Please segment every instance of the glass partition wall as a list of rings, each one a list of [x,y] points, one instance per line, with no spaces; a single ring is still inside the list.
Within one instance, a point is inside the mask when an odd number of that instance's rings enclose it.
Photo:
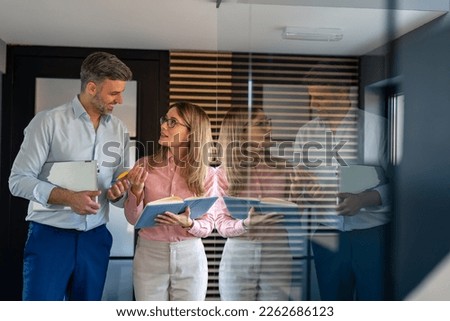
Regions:
[[[316,257],[311,242],[318,242],[331,252],[337,251],[339,244],[334,237],[334,231],[342,227],[342,222],[331,214],[337,207],[336,193],[343,187],[340,168],[352,165],[374,165],[373,134],[386,136],[388,151],[387,173],[397,196],[401,195],[398,186],[404,186],[404,181],[398,182],[397,170],[410,160],[407,156],[411,151],[402,146],[408,139],[406,132],[412,125],[406,121],[408,114],[408,97],[403,91],[398,59],[397,45],[389,45],[388,41],[396,32],[395,18],[391,11],[374,11],[384,29],[380,38],[364,49],[345,50],[334,29],[335,41],[301,40],[287,39],[286,27],[303,25],[305,17],[305,1],[223,1],[217,10],[217,51],[194,51],[172,50],[170,54],[170,101],[189,100],[203,107],[210,116],[215,144],[210,162],[228,177],[227,195],[236,197],[269,198],[296,204],[295,210],[279,205],[270,212],[283,215],[275,217],[275,224],[267,221],[237,237],[228,237],[215,230],[211,236],[203,240],[208,257],[209,273],[207,300],[321,300],[316,269]],[[132,300],[130,246],[135,240],[127,223],[112,221],[114,229],[126,238],[127,248],[113,248],[104,300]],[[401,277],[403,284],[394,286],[396,275],[408,255],[404,252],[390,259],[386,268],[389,273],[383,281],[388,284],[385,299],[404,297],[411,288],[408,281]],[[324,0],[314,8],[321,17],[337,13],[337,7],[327,7]],[[396,241],[389,249],[390,253],[407,248],[407,239],[390,235]],[[350,188],[372,183],[363,177],[352,175]],[[321,132],[311,126],[320,115],[330,130]],[[408,234],[405,221],[394,216],[395,227]],[[357,17],[366,8],[356,5],[353,15]],[[290,11],[288,23],[279,21],[279,16],[286,16],[286,11]],[[230,127],[236,127],[233,139],[224,139],[225,135],[231,135]],[[403,212],[394,200],[393,212]],[[240,184],[233,184],[232,177],[240,179]],[[232,163],[237,152],[239,164]],[[387,121],[374,123],[374,117]],[[396,97],[398,103],[392,105],[392,97]],[[259,45],[266,36],[266,46]],[[279,40],[271,39],[275,32]],[[384,6],[393,6],[393,0]]]
[[[292,10],[292,25],[302,24],[295,18],[301,16],[301,7],[275,3],[255,4],[239,1],[224,4],[218,10],[218,52],[193,52],[171,51],[170,100],[174,101],[182,99],[191,100],[206,109],[211,119],[214,138],[219,145],[221,130],[226,134],[224,119],[230,110],[245,114],[246,121],[237,124],[241,126],[241,140],[234,142],[243,158],[250,161],[251,165],[239,165],[239,170],[246,185],[245,191],[230,192],[231,196],[248,196],[256,198],[275,197],[296,203],[298,207],[295,214],[282,213],[287,224],[279,224],[276,237],[269,233],[256,237],[240,236],[238,245],[230,246],[227,241],[235,239],[225,237],[216,231],[214,235],[204,241],[209,260],[210,278],[207,299],[276,300],[320,300],[315,270],[314,257],[310,244],[312,233],[318,229],[327,229],[322,223],[330,219],[328,212],[336,207],[336,194],[338,187],[336,167],[341,160],[356,164],[363,156],[358,108],[359,102],[359,56],[334,54],[332,49],[327,55],[312,54],[308,49],[308,42],[299,42],[286,52],[277,47],[253,48],[253,40],[264,35],[260,30],[269,30],[272,26],[266,19],[277,20],[277,13]],[[320,110],[311,102],[311,85],[318,91],[318,98],[331,118],[331,124],[343,120],[347,129],[303,144],[298,138],[299,130],[317,117]],[[218,146],[214,165],[223,168],[226,146]],[[244,274],[248,276],[238,278],[239,285],[224,286],[220,283],[233,282],[229,275]],[[316,177],[322,178],[321,194],[307,193],[317,188]],[[253,132],[258,132],[263,126],[264,142],[257,141]],[[256,146],[264,150],[264,156],[259,155],[260,151],[250,154],[248,146]],[[282,28],[276,28],[281,41],[293,41],[282,39]],[[231,34],[238,39],[239,46],[233,45],[237,40],[227,38]],[[297,52],[291,49],[296,46],[304,49]],[[240,261],[231,265],[228,260]],[[238,246],[246,246],[245,252]]]
[[[263,165],[258,164],[244,169],[248,177],[260,176],[263,167],[273,180],[249,180],[250,189],[263,190],[262,194],[273,195],[278,187],[273,183],[281,177],[288,178],[284,181],[287,194],[277,194],[281,198],[294,202],[299,206],[297,215],[285,216],[288,254],[284,250],[282,238],[278,239],[279,245],[275,247],[269,235],[253,243],[252,254],[262,252],[259,256],[244,258],[242,265],[234,265],[234,270],[222,268],[218,261],[219,274],[240,273],[247,268],[259,269],[250,277],[241,279],[241,290],[247,287],[255,287],[252,300],[269,297],[275,300],[287,299],[283,296],[269,295],[273,288],[284,286],[290,300],[320,300],[313,252],[311,246],[311,238],[317,230],[334,229],[334,219],[328,215],[336,206],[336,194],[339,182],[336,169],[340,162],[359,163],[363,142],[360,138],[358,113],[360,87],[359,78],[360,70],[358,54],[340,54],[340,42],[284,39],[284,27],[310,27],[303,24],[306,7],[283,1],[237,1],[229,5],[223,4],[218,11],[218,49],[230,51],[229,74],[228,106],[217,104],[217,112],[214,121],[219,124],[226,112],[226,108],[238,108],[248,111],[249,122],[262,111],[264,117],[271,120],[271,125],[266,134],[270,142],[267,149],[270,156],[262,159]],[[300,136],[302,128],[306,128],[321,112],[325,112],[333,126],[342,120],[346,130],[331,132],[324,136],[316,130],[309,141]],[[329,48],[324,56],[323,50],[317,53],[312,49],[313,45],[325,46]],[[316,7],[325,16],[336,8]],[[265,47],[255,45],[267,36],[267,43]],[[280,273],[288,273],[290,277],[280,281]],[[312,102],[312,90],[316,91],[316,102]],[[236,39],[230,39],[230,35],[239,39],[240,44],[236,46]],[[321,193],[313,193],[319,185]],[[224,245],[227,240],[217,237]],[[258,197],[258,193],[249,193],[254,197]],[[338,245],[330,244],[331,250]],[[287,15],[291,21],[283,20]],[[231,259],[236,259],[237,255],[231,255]],[[265,278],[273,279],[269,283]],[[231,27],[235,32],[229,33]]]
[[[197,52],[171,51],[170,100],[190,100],[205,108],[211,119],[216,148],[212,164],[227,173],[229,181],[228,195],[261,198],[269,196],[296,203],[297,209],[294,214],[281,210],[283,217],[279,226],[261,224],[262,233],[245,235],[234,238],[223,236],[217,231],[204,242],[208,256],[210,276],[207,300],[321,300],[316,272],[316,257],[311,245],[313,239],[328,251],[337,251],[339,244],[334,237],[335,230],[344,230],[348,222],[335,213],[339,201],[336,196],[343,188],[341,168],[364,164],[377,169],[375,183],[361,174],[352,174],[350,191],[382,185],[389,181],[394,184],[394,170],[398,163],[392,164],[392,155],[377,155],[382,152],[373,137],[382,137],[386,147],[396,151],[402,150],[402,129],[395,124],[403,123],[404,112],[393,113],[387,108],[388,98],[386,88],[401,88],[399,80],[394,48],[388,41],[399,36],[395,19],[407,19],[393,0],[371,5],[357,4],[348,21],[339,21],[343,26],[357,22],[362,13],[376,16],[377,24],[382,27],[364,48],[345,49],[338,31],[323,25],[305,26],[306,15],[316,12],[322,17],[337,15],[344,6],[319,2],[312,12],[307,1],[238,1],[218,2],[218,52]],[[224,159],[230,155],[220,136],[230,134],[230,121],[241,129],[235,131],[233,145],[242,157],[237,170],[241,180],[238,188],[229,182],[236,167]],[[375,282],[388,284],[382,299],[393,298],[392,268],[390,260],[386,264],[385,275]],[[287,39],[306,36],[289,34],[288,26],[309,28],[308,40]],[[331,130],[322,133],[310,127],[320,115]],[[376,209],[382,211],[383,224],[390,220],[394,206]],[[317,29],[333,33],[321,43]],[[397,126],[395,136],[391,135],[393,126]],[[266,45],[261,46],[261,40],[267,37]],[[288,21],[282,21],[280,16],[289,17]],[[257,140],[262,130],[264,139]],[[275,32],[279,39],[272,40]],[[406,11],[416,10],[407,6]],[[385,250],[392,251],[390,244]],[[443,13],[433,13],[436,17]]]
[[[339,183],[331,170],[318,165],[317,161],[336,156],[333,161],[343,160],[347,164],[374,164],[374,136],[384,135],[387,148],[384,167],[389,183],[390,229],[384,238],[386,249],[385,276],[379,282],[385,284],[383,299],[408,300],[449,300],[450,292],[442,287],[450,269],[448,250],[448,209],[450,200],[447,187],[450,176],[448,168],[449,156],[447,129],[449,114],[449,37],[450,33],[449,2],[436,0],[427,2],[394,0],[380,1],[305,1],[237,0],[220,7],[218,13],[218,50],[230,50],[240,56],[244,50],[247,54],[247,90],[232,91],[232,104],[245,104],[242,97],[247,97],[247,108],[251,110],[261,107],[272,121],[272,138],[276,143],[298,141],[303,148],[301,165],[309,165],[304,159],[312,161],[313,174],[327,182],[324,193],[318,202],[312,198],[301,204],[302,212],[298,234],[303,252],[293,252],[291,299],[321,300],[317,286],[315,268],[317,259],[310,246],[312,233],[326,220],[327,207],[333,207],[333,196]],[[318,110],[327,111],[331,128],[342,116],[346,106],[350,105],[346,126],[345,136],[332,135],[330,139],[333,153],[327,155],[327,149],[303,139],[305,122],[313,120]],[[281,39],[286,27],[302,27],[311,30],[343,27],[343,40],[326,42]],[[360,48],[352,47],[346,40],[355,39],[358,34],[363,34],[368,43],[359,42]],[[278,156],[284,156],[298,164],[298,155],[287,153],[278,154],[280,143],[271,151]],[[357,26],[364,19],[375,19],[368,30]],[[344,8],[350,9],[348,18],[336,19]],[[285,21],[279,19],[286,9],[290,12]],[[374,128],[375,118],[385,120]],[[331,252],[336,244],[327,242]],[[267,39],[264,46],[258,45],[261,39]],[[310,18],[316,15],[321,18],[320,22]],[[358,175],[356,180],[359,184],[364,178]],[[276,32],[279,38],[274,41],[272,37]],[[316,6],[312,12],[306,6]],[[349,30],[357,30],[355,34],[349,34]],[[348,102],[342,105],[344,95]],[[239,10],[233,10],[232,6],[239,6]]]

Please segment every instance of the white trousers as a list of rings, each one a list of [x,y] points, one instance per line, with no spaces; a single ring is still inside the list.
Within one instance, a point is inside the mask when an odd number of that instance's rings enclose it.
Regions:
[[[219,287],[221,300],[230,301],[285,301],[289,300],[291,288],[292,274],[292,255],[288,243],[276,244],[266,243],[235,238],[229,238],[226,242],[222,255],[219,271]]]
[[[206,255],[202,241],[198,238],[177,242],[166,242],[150,241],[139,237],[138,240],[133,265],[133,281],[136,300],[141,301],[145,300],[154,301],[198,301],[205,300],[207,288],[208,276],[208,269]]]

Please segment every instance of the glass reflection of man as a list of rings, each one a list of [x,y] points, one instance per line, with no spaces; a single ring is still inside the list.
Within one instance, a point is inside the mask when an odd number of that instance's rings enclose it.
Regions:
[[[338,193],[336,175],[339,167],[351,164],[363,164],[377,166],[387,171],[386,144],[383,118],[354,107],[350,86],[343,86],[338,83],[333,85],[329,84],[308,85],[311,109],[318,115],[299,130],[294,145],[295,154],[303,156],[302,163],[316,176],[324,195],[320,202],[310,201],[310,212],[317,222],[312,238],[312,244],[321,300],[382,300],[385,296],[384,290],[385,274],[386,236],[390,218],[388,185],[384,179],[375,187],[355,193]]]

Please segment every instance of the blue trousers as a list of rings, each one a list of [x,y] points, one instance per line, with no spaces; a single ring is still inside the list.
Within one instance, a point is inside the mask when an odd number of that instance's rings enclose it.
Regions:
[[[58,228],[34,222],[30,222],[28,236],[25,247],[24,258],[23,279],[24,283],[23,290],[23,300],[37,300],[41,301],[48,300],[54,301],[59,300],[74,300],[78,301],[93,300],[101,300],[106,276],[112,242],[112,236],[104,224],[94,229],[85,232]]]
[[[385,300],[386,266],[386,241],[388,234],[388,226],[384,225],[368,229],[351,231],[347,232],[334,231],[313,237],[312,245],[321,299],[327,301],[362,300],[366,301],[373,300]],[[334,237],[335,242],[334,246],[330,246],[330,242],[323,239],[327,237],[330,238]]]

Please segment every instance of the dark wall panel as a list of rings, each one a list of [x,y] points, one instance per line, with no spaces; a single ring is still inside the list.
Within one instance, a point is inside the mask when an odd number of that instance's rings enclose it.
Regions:
[[[401,41],[398,46],[396,63],[401,71],[405,100],[404,150],[402,162],[397,168],[395,195],[396,205],[394,263],[393,267],[394,285],[394,298],[402,300],[426,277],[450,251],[450,130],[450,16],[428,25]]]

